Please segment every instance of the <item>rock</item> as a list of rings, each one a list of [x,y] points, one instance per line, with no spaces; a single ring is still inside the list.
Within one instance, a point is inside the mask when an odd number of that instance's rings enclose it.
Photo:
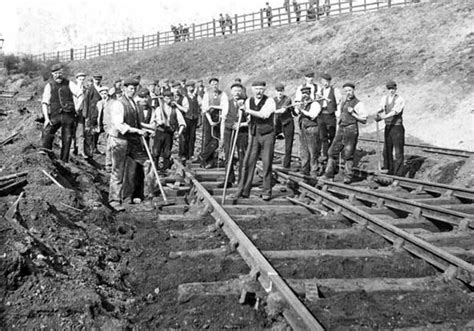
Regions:
[[[121,257],[118,251],[114,249],[110,251],[107,257],[107,260],[113,262],[119,262]]]

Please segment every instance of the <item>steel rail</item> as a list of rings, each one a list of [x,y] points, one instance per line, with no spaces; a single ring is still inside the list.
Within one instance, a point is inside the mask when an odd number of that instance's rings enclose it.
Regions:
[[[462,157],[465,158],[469,158],[469,157],[474,155],[474,151],[463,150],[459,149],[444,148],[435,146],[416,144],[405,143],[406,148],[407,147],[411,147],[418,148],[430,153],[436,153],[449,155]],[[367,138],[363,138],[359,137],[358,140],[368,142],[377,143],[376,139]],[[379,143],[383,143],[383,140],[382,142]]]
[[[431,219],[450,224],[461,229],[474,228],[474,222],[473,215],[433,205],[426,204],[413,200],[404,199],[386,194],[359,188],[352,186],[321,179],[318,179],[317,185],[321,187],[323,191],[327,191],[331,193],[345,196],[351,199],[355,199],[375,204],[379,207],[385,206],[399,211],[411,213],[416,218],[425,217]],[[295,174],[283,169],[275,169],[273,170],[283,172],[301,178],[310,179],[300,174]]]
[[[273,170],[278,176],[297,185],[296,189],[305,196],[323,204],[330,209],[348,218],[378,234],[400,247],[432,264],[437,267],[466,284],[470,286],[474,286],[474,265],[467,262],[417,237],[366,212],[361,210],[347,202],[335,197],[329,193],[318,189],[302,182],[299,176],[295,176],[279,170]]]
[[[175,156],[174,161],[178,173],[185,178],[185,180],[193,184],[194,192],[199,198],[199,201],[206,204],[208,210],[216,221],[216,225],[220,227],[229,238],[231,246],[239,252],[242,257],[251,269],[251,274],[255,276],[267,293],[277,292],[284,302],[284,310],[283,315],[294,330],[324,330],[323,327],[299,299],[264,256],[244,233],[233,219],[192,174]]]

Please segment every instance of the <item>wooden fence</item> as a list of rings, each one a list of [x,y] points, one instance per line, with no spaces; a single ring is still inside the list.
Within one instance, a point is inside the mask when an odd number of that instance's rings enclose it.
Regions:
[[[315,21],[333,16],[364,13],[397,6],[403,6],[408,4],[421,2],[418,0],[313,0],[299,4],[300,10],[298,15],[291,1],[288,8],[282,7],[272,8],[270,19],[264,9],[253,13],[233,16],[231,28],[228,26],[223,28],[216,19],[210,22],[199,24],[193,24],[188,27],[188,32],[176,33],[172,31],[158,32],[154,34],[137,37],[128,37],[122,40],[78,48],[72,48],[68,50],[34,55],[33,59],[39,61],[51,61],[66,62],[91,58],[125,52],[142,50],[176,43],[220,36],[224,34],[239,33],[293,24]]]

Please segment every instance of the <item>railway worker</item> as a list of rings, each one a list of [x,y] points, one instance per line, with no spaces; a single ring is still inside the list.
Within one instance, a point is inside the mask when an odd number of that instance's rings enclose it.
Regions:
[[[112,103],[116,102],[116,97],[115,99],[116,91],[114,86],[108,90],[109,98],[108,103],[104,109],[103,118],[103,129],[105,133],[106,139],[105,163],[105,171],[110,174],[112,167],[112,156],[110,140],[110,134],[112,126],[111,121],[111,108]]]
[[[294,119],[293,121],[294,107],[290,106],[292,102],[290,97],[286,96],[284,92],[285,86],[281,83],[279,83],[274,86],[278,94],[274,98],[277,109],[283,109],[283,113],[279,114],[275,116],[275,126],[276,130],[275,134],[277,135],[282,131],[285,141],[285,154],[282,160],[282,167],[289,169],[291,164],[291,158],[293,145],[294,135]]]
[[[189,107],[187,112],[183,114],[186,123],[186,127],[183,133],[183,157],[187,160],[192,160],[194,155],[195,144],[196,138],[196,132],[200,117],[201,117],[201,108],[200,103],[195,84],[193,81],[188,81],[186,84],[187,91],[185,96],[188,102]]]
[[[318,159],[320,152],[320,141],[318,123],[317,118],[321,111],[321,105],[310,97],[311,89],[310,87],[303,87],[301,90],[302,96],[301,100],[298,100],[299,104],[295,108],[295,113],[299,115],[300,141],[301,169],[302,174],[316,178],[322,172],[318,167]]]
[[[189,100],[186,96],[187,92],[183,94],[182,91],[182,82],[176,81],[171,85],[172,99],[173,107],[180,111],[183,116],[189,111]],[[183,134],[179,136],[179,148],[178,155],[182,161],[187,161],[187,150],[188,144],[187,135]]]
[[[302,96],[301,89],[305,87],[309,87],[310,89],[310,98],[313,100],[317,99],[316,98],[316,94],[318,91],[318,86],[313,82],[314,78],[314,72],[308,71],[310,72],[305,73],[304,76],[305,82],[297,87],[295,95],[295,100],[302,100]]]
[[[222,13],[220,14],[219,15],[219,20],[218,18],[220,29],[221,27],[221,31],[222,35],[225,35],[225,24],[226,22],[224,17]]]
[[[245,100],[246,100],[248,96],[247,95],[247,91],[246,87],[242,85],[242,81],[241,78],[238,77],[234,79],[234,83],[237,83],[241,85],[242,87],[242,91],[241,95],[244,99]]]
[[[343,151],[345,163],[344,178],[344,183],[347,184],[351,183],[353,174],[352,170],[353,166],[353,159],[356,148],[359,133],[358,126],[358,122],[365,124],[367,120],[367,114],[364,105],[355,95],[355,84],[347,81],[343,86],[345,97],[341,104],[341,112],[335,138],[328,151],[328,163],[323,178],[328,179],[333,179],[336,166],[336,161],[340,152]]]
[[[85,95],[84,102],[85,111],[84,115],[85,121],[85,153],[88,158],[92,158],[94,153],[98,154],[100,153],[97,148],[97,142],[99,135],[98,133],[94,131],[94,128],[100,125],[98,121],[99,120],[98,113],[97,104],[102,98],[99,92],[101,86],[101,82],[103,77],[99,74],[95,74],[92,78],[92,86],[89,87]]]
[[[270,27],[272,22],[273,15],[272,14],[272,8],[269,3],[270,2],[266,2],[266,6],[264,10],[266,14],[268,27]]]
[[[171,167],[171,150],[173,143],[174,133],[178,130],[178,136],[181,137],[186,126],[186,123],[181,112],[177,107],[177,103],[173,99],[173,95],[171,91],[165,91],[163,95],[163,101],[160,106],[155,111],[151,121],[151,128],[156,127],[153,145],[153,155],[155,163],[158,167],[160,157],[163,157],[163,164],[160,170],[164,171]]]
[[[234,198],[249,198],[257,161],[260,155],[263,163],[263,186],[262,199],[266,201],[271,200],[272,183],[272,166],[275,137],[274,121],[273,117],[276,110],[275,100],[265,95],[266,85],[265,81],[255,81],[252,86],[254,96],[245,101],[244,111],[250,116],[249,125],[249,144],[244,158],[242,176],[239,180],[239,186]]]
[[[159,84],[159,80],[153,80],[148,84],[149,96],[148,101],[151,107],[154,108],[158,107],[159,103],[158,98],[159,91],[158,90]]]
[[[73,136],[73,153],[83,158],[86,158],[84,151],[84,118],[83,114],[84,104],[84,96],[86,89],[84,83],[86,76],[86,74],[82,72],[78,72],[75,76],[76,80],[73,90],[73,97],[76,114],[76,118]]]
[[[226,170],[229,163],[232,146],[232,133],[238,129],[238,133],[236,139],[236,147],[239,161],[238,176],[239,180],[242,176],[243,162],[248,144],[248,117],[246,114],[242,114],[240,126],[238,126],[239,111],[243,108],[245,100],[243,96],[243,86],[240,84],[235,82],[231,87],[231,94],[232,98],[229,101],[229,105],[227,110],[222,112],[221,131],[221,136],[223,136],[223,145],[226,163]],[[227,183],[227,188],[230,188],[234,184],[235,178],[234,166],[235,158],[231,166]],[[218,183],[218,188],[223,188],[226,182]]]
[[[403,176],[404,155],[405,133],[402,117],[405,105],[405,101],[397,92],[397,85],[395,81],[390,81],[386,84],[387,94],[381,98],[380,109],[377,114],[376,121],[384,120],[385,124],[383,156],[383,171],[391,175],[399,176]]]
[[[203,143],[203,147],[199,159],[202,167],[209,169],[215,166],[219,156],[214,154],[224,146],[220,136],[220,132],[221,112],[227,112],[227,108],[229,104],[228,98],[225,92],[221,91],[219,88],[219,81],[216,77],[209,80],[209,87],[203,96],[202,105],[202,111],[204,115],[203,124],[203,131],[202,135]]]
[[[75,119],[76,115],[73,92],[75,85],[64,78],[63,67],[61,64],[54,64],[51,68],[51,73],[52,77],[45,86],[42,98],[42,110],[44,118],[44,125],[41,138],[41,142],[42,150],[39,151],[44,154],[48,151],[52,150],[55,134],[60,127],[61,129],[61,146],[60,159],[65,162],[69,162],[69,156],[72,139],[74,132]]]
[[[341,101],[341,94],[339,90],[331,85],[332,78],[330,74],[324,73],[321,76],[321,89],[316,95],[316,99],[319,103],[321,107],[321,112],[318,118],[318,124],[321,143],[321,154],[320,161],[325,165],[327,164],[329,147],[332,143],[335,137],[337,124],[336,113]]]
[[[170,81],[169,79],[165,79],[163,82],[163,86],[161,86],[159,95],[162,97],[164,92],[167,91],[171,91]]]
[[[111,207],[118,211],[124,210],[122,203],[124,197],[124,193],[127,189],[126,185],[128,181],[124,178],[132,172],[126,169],[127,162],[127,158],[130,158],[136,162],[137,171],[144,171],[141,168],[148,160],[146,152],[141,141],[141,136],[147,135],[146,131],[142,129],[138,120],[138,107],[133,99],[135,93],[138,85],[138,81],[132,78],[127,78],[123,84],[124,95],[118,100],[113,102],[110,109],[110,119],[111,127],[109,131],[109,140],[112,157],[112,165],[109,190],[109,202]],[[144,188],[143,178],[136,183],[136,187],[135,194]],[[139,198],[135,201],[139,203],[144,194],[140,192],[131,198]]]

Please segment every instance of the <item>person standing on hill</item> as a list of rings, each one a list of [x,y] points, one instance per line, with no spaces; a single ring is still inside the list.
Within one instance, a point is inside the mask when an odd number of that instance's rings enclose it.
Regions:
[[[218,18],[220,29],[221,27],[221,31],[222,35],[225,35],[225,24],[226,22],[224,17],[222,13],[220,14],[219,15],[219,20]]]
[[[292,99],[283,93],[285,88],[283,84],[279,83],[274,86],[278,94],[274,98],[276,106],[276,109],[283,109],[283,113],[279,114],[275,116],[275,134],[277,135],[282,131],[285,141],[285,154],[282,161],[282,167],[289,169],[291,164],[291,159],[294,136],[294,122],[293,117],[294,111],[294,107],[291,107]]]
[[[94,128],[100,125],[98,113],[97,104],[102,98],[99,92],[101,85],[102,75],[97,74],[93,76],[93,83],[91,87],[86,91],[84,102],[85,112],[84,116],[85,120],[85,153],[88,158],[92,158],[94,153],[99,153],[97,146],[97,142],[99,135],[98,133],[94,131]]]
[[[248,198],[250,195],[256,164],[260,155],[263,163],[263,186],[262,199],[266,201],[271,200],[272,190],[272,167],[275,137],[274,121],[273,117],[276,110],[275,100],[265,95],[266,85],[265,81],[255,81],[252,85],[254,97],[251,97],[245,101],[244,111],[250,116],[249,123],[249,143],[245,155],[243,165],[242,176],[239,180],[239,185],[236,193],[232,198]]]
[[[388,92],[386,96],[382,97],[380,105],[380,109],[377,114],[376,121],[384,120],[385,122],[383,158],[383,172],[387,172],[389,175],[402,176],[403,174],[405,135],[405,129],[404,129],[402,116],[405,105],[405,101],[397,92],[397,84],[393,81],[389,81],[386,86]]]
[[[321,106],[321,112],[318,118],[318,123],[321,142],[321,160],[325,166],[328,159],[328,153],[329,147],[332,143],[335,137],[337,124],[336,115],[336,111],[337,111],[341,101],[341,94],[339,90],[331,85],[332,76],[324,72],[321,76],[321,89],[316,95],[316,101],[318,101]]]
[[[293,5],[293,9],[295,13],[296,17],[296,22],[299,24],[301,16],[301,7],[297,2],[297,0],[293,0],[292,5]]]
[[[335,138],[329,149],[328,154],[329,158],[323,179],[332,179],[334,176],[336,165],[336,161],[341,151],[344,152],[345,167],[344,174],[344,183],[348,184],[352,182],[353,169],[353,160],[359,135],[358,124],[359,122],[365,124],[367,120],[367,114],[364,105],[355,95],[355,84],[348,82],[343,85],[345,96],[345,100],[342,101],[339,121]]]
[[[234,33],[233,32],[233,23],[232,19],[229,14],[226,14],[225,20],[226,24],[225,22],[226,25],[229,29],[230,34]]]
[[[301,90],[306,87],[310,87],[310,97],[312,100],[316,100],[316,95],[318,91],[318,86],[313,82],[314,76],[314,72],[309,72],[305,73],[304,77],[305,81],[306,82],[297,87],[295,95],[295,100],[300,100],[302,99],[302,95]]]
[[[310,97],[311,91],[311,87],[303,87],[301,90],[302,96],[300,100],[296,100],[301,104],[295,107],[295,113],[299,115],[300,139],[301,171],[303,175],[309,176],[316,178],[320,173],[318,166],[318,159],[320,152],[320,141],[318,123],[317,118],[321,111],[321,105]]]
[[[46,153],[45,148],[48,152],[52,150],[55,135],[58,129],[61,128],[61,146],[60,159],[65,162],[69,162],[69,156],[74,130],[76,113],[75,108],[73,91],[75,87],[73,83],[64,78],[63,67],[61,64],[54,64],[51,68],[52,79],[48,81],[44,89],[42,100],[42,109],[44,120],[44,125],[41,138],[41,144],[42,148],[41,153]]]
[[[289,12],[290,10],[290,5],[289,0],[284,0],[283,7],[284,7],[286,12]]]
[[[266,14],[268,27],[272,26],[271,25],[273,16],[272,12],[272,8],[269,3],[270,2],[266,2],[266,5],[265,10],[264,8]]]
[[[225,92],[221,91],[219,88],[219,81],[216,77],[209,80],[209,87],[203,97],[202,106],[202,111],[204,114],[202,140],[203,138],[203,148],[199,157],[200,162],[202,167],[207,168],[211,168],[215,166],[218,159],[218,154],[216,159],[215,152],[223,146],[223,142],[221,139],[220,133],[221,112],[226,112],[228,105],[228,98]]]

